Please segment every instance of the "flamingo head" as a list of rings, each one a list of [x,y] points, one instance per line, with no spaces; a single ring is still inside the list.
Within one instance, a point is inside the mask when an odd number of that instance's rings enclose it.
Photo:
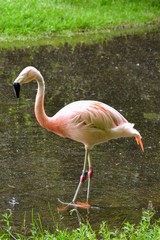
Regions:
[[[24,68],[20,73],[13,83],[14,90],[17,98],[19,98],[20,90],[20,86],[23,84],[31,82],[33,80],[38,80],[41,76],[40,72],[35,68],[31,66],[27,66],[29,67]]]

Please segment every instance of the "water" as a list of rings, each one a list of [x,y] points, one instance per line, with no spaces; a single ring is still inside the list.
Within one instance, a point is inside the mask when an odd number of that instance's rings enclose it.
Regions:
[[[89,216],[85,210],[79,210],[84,221],[89,218],[91,223],[95,228],[101,221],[105,221],[112,226],[120,226],[124,221],[139,222],[142,210],[150,206],[156,210],[158,218],[160,210],[160,166],[159,162],[160,158],[160,129],[159,125],[160,119],[160,110],[159,106],[160,100],[160,32],[157,30],[138,35],[117,37],[111,40],[89,45],[85,44],[80,44],[73,47],[67,44],[63,46],[54,48],[49,45],[8,50],[0,49],[1,61],[0,75],[1,81],[0,89],[1,95],[0,107],[1,121],[0,130],[1,136],[1,153],[0,164],[1,168],[0,181],[0,208],[2,213],[8,209],[12,212],[15,226],[21,226],[25,214],[29,225],[32,208],[36,216],[39,212],[45,225],[54,226],[49,207],[53,213],[55,220],[63,228],[73,228],[79,226],[76,214],[70,215],[69,211],[58,213],[56,209],[59,205],[57,198],[69,202],[72,198],[77,186],[83,165],[84,153],[84,147],[80,144],[67,139],[63,139],[41,128],[36,121],[34,114],[34,102],[37,86],[34,82],[22,87],[20,100],[18,103],[12,90],[12,83],[22,69],[30,64],[37,67],[43,75],[46,81],[46,88],[45,107],[47,114],[51,116],[69,102],[84,99],[92,99],[101,101],[112,106],[122,113],[129,121],[135,123],[135,127],[141,132],[146,152],[142,153],[134,139],[118,139],[95,147],[91,154],[92,163],[94,172],[91,184],[91,193],[90,202],[93,206],[97,206],[101,209],[91,209]],[[86,190],[84,186],[77,200],[85,201]]]

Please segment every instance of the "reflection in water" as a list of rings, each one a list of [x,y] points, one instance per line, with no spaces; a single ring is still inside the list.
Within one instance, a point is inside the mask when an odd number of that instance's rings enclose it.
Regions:
[[[33,47],[13,50],[1,50],[1,83],[0,87],[1,95],[1,157],[0,161],[1,169],[0,179],[1,193],[0,206],[2,211],[10,208],[13,212],[13,216],[17,225],[21,224],[25,211],[30,217],[32,208],[41,214],[43,219],[47,224],[52,221],[48,207],[49,203],[58,222],[62,214],[63,220],[60,224],[64,227],[78,226],[76,214],[71,215],[67,212],[59,214],[55,211],[58,205],[57,197],[66,201],[70,201],[77,185],[83,164],[84,152],[83,146],[68,139],[63,139],[41,128],[36,121],[33,111],[37,85],[33,83],[27,85],[23,88],[20,100],[17,105],[11,84],[18,74],[26,65],[33,65],[41,71],[46,81],[46,96],[45,101],[47,114],[51,116],[67,103],[81,99],[94,99],[107,103],[121,112],[130,121],[136,123],[136,127],[142,134],[145,147],[145,154],[141,153],[134,140],[120,139],[94,147],[92,154],[94,173],[92,180],[91,197],[90,201],[93,206],[99,206],[99,210],[91,209],[89,217],[92,225],[98,225],[103,219],[112,225],[120,226],[123,220],[138,221],[142,208],[147,208],[150,201],[158,213],[160,195],[159,134],[160,136],[159,121],[160,84],[159,80],[160,70],[160,45],[159,40],[160,32],[156,31],[140,36],[132,36],[118,37],[111,41],[90,45],[79,44],[74,47],[66,44],[64,47],[54,48],[50,46]],[[78,200],[83,201],[85,194],[85,185]],[[82,219],[86,218],[84,210],[79,210]],[[13,200],[18,204],[10,205]]]

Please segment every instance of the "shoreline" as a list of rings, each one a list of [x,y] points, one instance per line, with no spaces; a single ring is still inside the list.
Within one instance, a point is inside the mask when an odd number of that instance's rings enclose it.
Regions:
[[[0,36],[0,48],[2,49],[6,49],[19,48],[37,46],[46,45],[50,45],[54,47],[57,47],[62,46],[65,44],[74,45],[83,43],[86,44],[90,44],[95,43],[106,40],[110,40],[115,37],[122,36],[126,34],[132,35],[135,34],[140,34],[146,32],[159,29],[160,21],[157,20],[152,22],[135,24],[133,25],[125,24],[118,26],[110,27],[97,30],[97,29],[93,30],[77,31],[76,32],[72,31],[63,31],[62,33],[52,34],[39,34],[37,37],[33,36],[24,36],[20,35],[17,37],[6,37]]]

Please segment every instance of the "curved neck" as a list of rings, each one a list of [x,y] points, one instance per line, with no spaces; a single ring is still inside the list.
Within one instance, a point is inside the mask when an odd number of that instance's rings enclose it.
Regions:
[[[45,85],[44,80],[42,76],[41,76],[37,79],[38,87],[38,88],[36,97],[34,110],[35,112],[36,118],[39,123],[42,127],[46,127],[47,122],[49,119],[49,118],[46,114],[44,108],[44,101],[45,89]]]

